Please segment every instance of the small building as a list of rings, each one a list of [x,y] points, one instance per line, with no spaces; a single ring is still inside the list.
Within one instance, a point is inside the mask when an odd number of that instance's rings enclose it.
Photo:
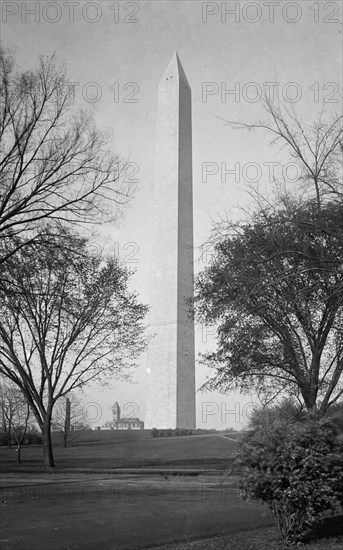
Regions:
[[[121,410],[117,400],[111,408],[113,416],[113,420],[106,422],[102,427],[102,429],[108,429],[115,430],[122,429],[129,430],[133,429],[135,430],[140,429],[144,429],[144,422],[136,417],[121,417]]]
[[[134,429],[143,429],[144,427],[144,422],[138,418],[136,417],[130,417],[126,418],[124,417],[117,421],[108,421],[104,424],[103,429],[113,429],[111,430],[125,429],[129,430]]]

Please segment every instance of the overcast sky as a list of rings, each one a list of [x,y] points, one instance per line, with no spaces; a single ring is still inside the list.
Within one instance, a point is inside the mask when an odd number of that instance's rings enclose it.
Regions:
[[[102,227],[93,243],[101,243],[107,251],[117,242],[122,260],[137,270],[132,283],[144,302],[149,302],[149,285],[158,84],[174,51],[177,50],[192,89],[193,105],[194,231],[195,245],[194,255],[196,272],[206,264],[199,259],[202,244],[209,235],[212,221],[226,210],[237,217],[238,208],[249,201],[244,189],[247,182],[269,183],[270,162],[279,162],[275,175],[281,174],[287,160],[263,133],[236,132],[224,125],[222,118],[254,120],[262,115],[259,92],[267,88],[278,94],[281,101],[302,116],[305,124],[312,125],[324,104],[325,111],[341,111],[342,83],[342,2],[308,1],[213,2],[166,0],[117,2],[102,0],[98,2],[2,1],[1,34],[4,44],[15,47],[18,65],[22,69],[36,67],[38,55],[56,53],[59,60],[66,63],[69,80],[75,83],[75,99],[82,107],[93,111],[99,126],[111,128],[114,133],[116,152],[130,159],[130,168],[138,187],[134,200],[120,227]],[[101,425],[112,416],[109,408],[116,399],[125,408],[124,413],[144,418],[146,356],[142,358],[132,384],[115,384],[104,391],[94,388],[83,397],[92,425]],[[202,427],[240,427],[248,414],[249,396],[197,394],[197,426]],[[214,338],[201,327],[197,327],[196,352],[203,351],[214,345]],[[197,365],[197,388],[205,380],[206,370]],[[291,180],[295,176],[291,166],[286,172]],[[94,417],[97,411],[90,402],[97,402],[98,419]],[[224,412],[236,409],[236,415]]]

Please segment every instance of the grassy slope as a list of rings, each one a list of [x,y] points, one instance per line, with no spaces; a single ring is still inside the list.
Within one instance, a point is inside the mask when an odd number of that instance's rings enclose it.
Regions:
[[[60,437],[56,436],[54,443],[54,454],[57,466],[61,468],[112,468],[147,467],[206,468],[225,469],[230,465],[237,446],[235,442],[225,437],[232,437],[230,433],[200,435],[187,437],[159,438],[152,438],[149,430],[134,431],[122,431],[93,431],[85,432],[71,443],[70,447],[64,450]],[[42,459],[42,448],[38,446],[26,446],[22,452],[23,466],[40,467]],[[0,449],[0,463],[3,468],[9,468],[15,461],[15,450]]]
[[[60,437],[55,438],[54,446],[56,462],[59,469],[66,468],[99,468],[132,467],[196,467],[224,469],[229,466],[237,447],[236,443],[228,438],[240,439],[241,434],[230,433],[226,432],[181,438],[152,438],[149,431],[130,432],[126,431],[92,431],[83,433],[78,439],[74,440],[70,448],[64,449]],[[162,550],[238,550],[286,550],[275,528],[261,529],[198,541],[164,545]],[[42,463],[42,448],[38,446],[30,446],[23,449],[23,471],[33,468],[39,470]],[[316,550],[343,550],[343,535],[337,531],[330,539],[321,539],[309,544],[305,548]],[[0,448],[0,462],[4,469],[18,470],[15,461],[15,449]],[[230,515],[235,511],[231,509]]]

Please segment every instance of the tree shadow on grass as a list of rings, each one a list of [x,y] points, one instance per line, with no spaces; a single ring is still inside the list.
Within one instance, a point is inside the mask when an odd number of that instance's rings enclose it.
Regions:
[[[326,537],[334,537],[343,536],[343,514],[335,516],[323,518],[317,521],[313,527],[311,535],[311,539],[312,538],[318,539]]]

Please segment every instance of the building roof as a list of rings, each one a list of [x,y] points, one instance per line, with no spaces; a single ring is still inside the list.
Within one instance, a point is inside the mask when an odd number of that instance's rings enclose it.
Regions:
[[[134,422],[141,422],[143,421],[136,417],[122,417],[116,422],[125,422],[129,423]]]

